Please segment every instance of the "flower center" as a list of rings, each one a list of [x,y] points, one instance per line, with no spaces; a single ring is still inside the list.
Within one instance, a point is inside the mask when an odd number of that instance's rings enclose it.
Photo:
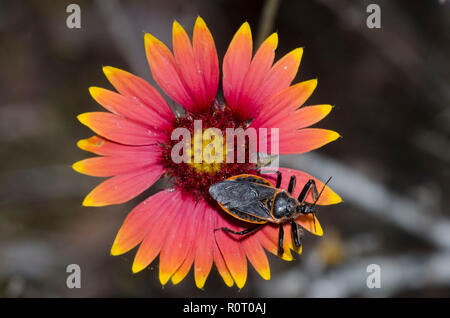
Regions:
[[[216,101],[209,111],[203,113],[191,114],[178,118],[174,122],[170,140],[162,148],[162,162],[175,187],[196,198],[210,199],[209,187],[213,184],[238,174],[255,174],[256,164],[248,161],[227,160],[227,155],[232,149],[235,156],[239,147],[243,145],[227,145],[226,138],[227,129],[246,129],[247,123],[239,120],[235,117],[229,108]]]
[[[211,138],[205,138],[205,134],[208,137],[208,130],[203,130],[202,132],[195,134],[192,138],[190,153],[190,159],[188,164],[195,169],[197,173],[205,173],[212,174],[218,172],[222,168],[226,161],[226,144],[224,141],[224,137],[218,134],[210,136]],[[198,160],[199,157],[202,160]]]

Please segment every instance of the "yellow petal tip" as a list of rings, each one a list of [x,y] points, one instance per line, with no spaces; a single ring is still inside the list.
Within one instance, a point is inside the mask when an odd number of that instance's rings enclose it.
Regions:
[[[234,277],[235,282],[237,287],[240,289],[241,289],[245,286],[246,280],[246,276],[237,276],[239,277]]]
[[[78,141],[76,145],[77,145],[77,147],[83,150],[85,149],[88,144],[88,143],[87,139],[82,139]]]
[[[134,261],[132,266],[132,270],[133,274],[135,274],[143,270],[146,266],[142,266],[144,265],[139,263],[138,262]]]
[[[83,200],[82,205],[87,207],[91,206],[95,206],[94,202],[89,196],[89,195]]]
[[[98,87],[93,86],[89,87],[89,92],[91,96],[95,99],[96,99],[96,97],[100,94],[103,89],[99,87]]]
[[[82,124],[87,125],[88,123],[89,114],[88,113],[85,113],[78,115],[77,118]]]
[[[240,27],[238,31],[237,30],[237,34],[246,34],[250,36],[251,38],[251,30],[250,26],[248,22],[244,22]]]
[[[170,274],[166,272],[160,271],[159,274],[159,279],[162,286],[165,286],[169,280],[171,276]]]
[[[82,162],[84,161],[82,160],[77,162],[76,161],[73,165],[72,163],[72,169],[76,171],[76,172],[83,173],[83,168],[84,166]]]
[[[105,66],[102,68],[103,72],[107,78],[111,77],[112,75],[118,71],[120,71],[119,69],[111,66]]]
[[[302,57],[303,53],[303,48],[297,48],[293,50],[292,53],[294,56],[296,60],[300,61]]]
[[[113,256],[117,256],[123,254],[124,252],[116,242],[114,242],[112,248],[111,246],[110,254]]]
[[[342,136],[338,133],[334,131],[330,131],[330,137],[331,141],[334,141],[339,138],[342,138]]]
[[[202,277],[195,277],[195,283],[197,288],[202,289],[203,289],[204,286],[206,281],[206,277],[200,276]]]
[[[195,27],[206,28],[206,24],[204,20],[199,16],[197,16],[194,27],[195,29]]]
[[[161,43],[161,41],[160,41],[155,37],[151,34],[150,33],[146,33],[144,36],[145,45],[147,46],[148,45],[152,45],[156,43]]]
[[[178,21],[174,20],[172,28],[174,34],[183,33],[186,31],[184,29]]]
[[[278,44],[278,36],[277,32],[272,33],[269,37],[268,37],[266,41],[267,41],[267,43],[271,45],[274,50],[277,48]]]
[[[315,89],[317,86],[318,82],[318,78],[315,78],[313,79],[306,81],[306,84],[307,82],[310,87],[311,85],[311,88]]]
[[[271,276],[270,269],[263,269],[265,270],[260,270],[259,273],[261,277],[265,280],[270,280],[271,278]]]

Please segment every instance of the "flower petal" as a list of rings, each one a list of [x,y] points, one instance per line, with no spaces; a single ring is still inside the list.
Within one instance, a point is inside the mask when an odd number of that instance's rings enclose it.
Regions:
[[[142,241],[152,225],[160,219],[161,214],[165,212],[165,205],[167,198],[170,194],[170,193],[167,189],[154,194],[138,205],[129,213],[122,225],[114,241],[111,251],[111,255],[120,255],[127,252],[137,246]]]
[[[315,105],[301,108],[294,112],[280,112],[268,120],[264,125],[264,127],[273,128],[279,128],[279,133],[281,136],[292,131],[310,126],[316,123],[326,117],[332,109],[332,105]]]
[[[215,231],[216,241],[230,273],[238,288],[242,288],[245,284],[247,277],[247,264],[246,257],[240,242],[240,238],[232,234],[221,231]],[[235,231],[239,231],[243,229],[236,224],[236,220],[222,214],[221,214],[216,217],[216,221],[215,228],[227,227]]]
[[[159,278],[162,285],[165,285],[170,278],[177,270],[181,265],[185,259],[188,252],[194,243],[194,236],[197,232],[197,223],[201,220],[197,216],[195,203],[191,198],[185,197],[181,197],[180,208],[182,203],[183,208],[176,212],[182,215],[178,215],[166,233],[166,237],[161,249],[159,265]]]
[[[155,164],[159,159],[158,157],[159,153],[151,152],[146,153],[142,152],[126,156],[114,157],[93,157],[79,161],[73,164],[72,168],[76,171],[83,174],[100,177],[108,177],[131,172],[149,167]]]
[[[191,111],[195,110],[195,102],[187,89],[186,89],[185,84],[180,77],[174,57],[168,48],[160,41],[150,34],[148,32],[145,36],[145,43],[146,53],[150,68],[154,79],[167,95],[186,109]]]
[[[323,236],[323,230],[318,220],[314,215],[310,214],[306,215],[302,215],[300,216],[295,220],[297,224],[298,224],[310,232],[314,234],[319,236]]]
[[[138,101],[138,100],[131,97],[125,96],[109,90],[97,87],[90,87],[89,90],[92,97],[101,105],[106,109],[114,113],[124,117],[132,121],[137,122],[144,126],[156,127],[160,127],[162,121],[160,116],[155,112]]]
[[[306,102],[306,100],[310,97],[317,85],[317,80],[315,80],[304,81],[291,86],[282,90],[270,98],[265,102],[259,115],[251,124],[254,127],[270,127],[266,122],[279,114],[291,114]]]
[[[152,152],[157,149],[155,145],[145,146],[134,146],[124,145],[112,142],[99,136],[93,136],[86,139],[79,140],[77,144],[80,149],[91,152],[95,154],[107,156],[122,156],[138,154],[144,152]]]
[[[261,244],[266,250],[275,255],[278,255],[278,249],[279,229],[279,225],[273,224],[266,224],[262,229],[258,231],[255,235]],[[283,253],[280,257],[284,260],[289,261],[293,260],[293,257],[290,251],[291,246],[289,246],[289,242],[287,238],[290,232],[284,231]]]
[[[172,283],[175,285],[179,283],[185,278],[189,271],[192,266],[193,262],[194,262],[195,250],[193,246],[192,245],[188,252],[185,259],[182,264],[176,271],[172,276],[171,279]]]
[[[143,169],[133,172],[116,176],[113,177],[102,182],[87,195],[83,202],[83,206],[101,206],[124,203],[132,199],[144,191],[160,178],[164,171],[161,165],[155,165],[150,169]]]
[[[261,45],[251,62],[249,69],[245,77],[241,94],[238,101],[238,105],[235,110],[240,118],[254,118],[259,111],[262,105],[259,101],[254,99],[256,91],[258,91],[271,67],[275,56],[275,51],[278,44],[278,37],[277,33],[274,33],[266,39]]]
[[[217,93],[219,82],[219,65],[217,53],[213,38],[207,26],[201,17],[197,17],[194,27],[192,44],[195,58],[196,61],[202,76],[205,87],[206,101],[209,106],[215,100]]]
[[[88,127],[98,134],[113,141],[129,145],[146,145],[155,144],[160,141],[161,135],[150,129],[111,113],[101,112],[90,112],[88,113],[83,113],[77,117],[80,122]]]
[[[280,131],[279,140],[279,154],[299,154],[307,152],[321,147],[339,138],[340,136],[337,132],[329,130],[316,128],[306,128],[298,130],[294,130],[290,132],[283,132],[282,135]],[[271,137],[270,133],[268,133],[269,137],[268,139],[272,138]],[[270,147],[270,141],[269,144]]]
[[[210,272],[213,262],[214,231],[214,214],[217,212],[209,207],[205,202],[201,201],[198,204],[198,209],[203,211],[196,215],[202,220],[200,223],[196,231],[196,236],[197,236],[195,248],[194,274],[196,286],[201,289],[204,285],[207,278]]]
[[[242,241],[243,248],[250,262],[258,273],[260,274],[263,279],[268,280],[270,279],[270,268],[268,260],[265,252],[260,243],[254,235],[250,235]]]
[[[239,29],[234,36],[224,57],[223,64],[223,91],[226,103],[232,110],[236,110],[239,107],[238,100],[242,90],[245,77],[249,68],[252,55],[252,37],[249,24],[246,21]]]
[[[317,105],[315,106],[310,106],[301,108],[294,112],[281,111],[274,115],[263,124],[255,123],[255,127],[262,128],[266,128],[270,139],[272,133],[272,129],[277,128],[278,130],[278,139],[280,143],[289,147],[295,145],[291,143],[292,135],[299,136],[299,129],[307,127],[319,121],[329,114],[332,108],[332,105]],[[296,151],[306,151],[301,148],[297,148]],[[333,134],[332,134],[327,137],[333,138]],[[307,142],[312,142],[315,140],[310,140]],[[324,145],[322,143],[318,146]],[[339,137],[338,133],[336,137]]]
[[[273,66],[267,74],[263,82],[259,87],[258,91],[254,94],[254,103],[263,105],[267,99],[278,93],[280,91],[288,87],[294,79],[297,73],[303,53],[303,48],[298,48],[293,50],[287,54],[277,62]]]
[[[145,80],[128,72],[109,66],[103,67],[104,74],[120,94],[132,98],[136,101],[143,104],[152,111],[157,113],[167,123],[173,122],[174,115],[166,101],[156,89]],[[162,123],[156,127],[161,127]]]
[[[215,241],[213,250],[214,258],[214,262],[216,265],[218,271],[227,286],[230,287],[234,285],[234,281],[229,270],[226,265],[225,260],[220,251],[217,241]]]
[[[190,40],[186,32],[180,24],[176,21],[173,22],[173,50],[176,63],[180,74],[186,87],[189,89],[191,95],[196,103],[196,111],[208,109],[212,101],[207,99],[206,94],[206,90],[201,72],[200,66],[197,63]]]
[[[147,267],[158,255],[166,239],[168,231],[174,224],[174,222],[179,216],[179,215],[183,201],[180,190],[171,192],[166,191],[165,200],[164,211],[160,216],[157,221],[150,226],[135,256],[132,268],[133,273],[137,273]]]

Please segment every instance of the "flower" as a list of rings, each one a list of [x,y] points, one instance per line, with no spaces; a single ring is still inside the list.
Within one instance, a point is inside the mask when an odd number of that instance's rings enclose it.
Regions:
[[[100,155],[74,163],[73,169],[89,176],[110,177],[92,190],[83,201],[83,206],[102,206],[126,202],[139,195],[162,176],[168,176],[173,184],[172,188],[161,191],[144,200],[129,213],[115,238],[111,251],[111,255],[119,255],[139,246],[132,266],[133,273],[143,270],[159,256],[159,280],[164,286],[170,279],[173,284],[180,283],[193,266],[196,286],[202,289],[214,263],[226,285],[243,288],[247,277],[247,259],[264,279],[270,279],[270,269],[265,250],[277,255],[278,227],[269,224],[251,235],[240,237],[214,229],[222,227],[238,230],[246,229],[249,224],[232,217],[220,209],[209,196],[208,188],[212,184],[238,174],[255,174],[255,163],[174,163],[170,155],[176,141],[171,140],[171,134],[177,128],[184,128],[193,133],[194,120],[202,120],[203,128],[214,127],[224,132],[228,127],[279,128],[279,154],[298,154],[313,150],[337,139],[339,135],[333,131],[308,127],[324,118],[331,110],[331,105],[319,105],[300,108],[313,92],[317,84],[316,80],[305,81],[290,86],[297,73],[302,55],[302,48],[295,49],[273,64],[278,38],[276,32],[267,38],[253,56],[251,31],[248,23],[244,23],[234,36],[223,59],[222,80],[224,102],[217,98],[220,74],[218,58],[213,38],[204,21],[199,16],[195,23],[192,42],[183,27],[175,21],[173,25],[173,53],[160,41],[150,34],[145,34],[146,54],[154,80],[171,99],[183,107],[187,114],[176,117],[166,101],[153,86],[133,74],[111,67],[103,67],[104,73],[117,92],[95,87],[90,88],[91,96],[109,112],[92,112],[79,115],[78,120],[97,134],[78,142],[79,148]],[[304,172],[285,168],[278,168],[284,176],[282,187],[286,189],[291,175],[298,177],[294,195],[298,195],[302,186],[312,177],[320,190],[323,183]],[[303,228],[317,235],[322,235],[322,228],[312,215],[305,215],[296,220]],[[342,199],[327,186],[317,204],[322,205],[339,203]],[[282,259],[293,260],[291,252],[294,248],[290,236],[286,234]],[[313,202],[310,194],[307,201]]]

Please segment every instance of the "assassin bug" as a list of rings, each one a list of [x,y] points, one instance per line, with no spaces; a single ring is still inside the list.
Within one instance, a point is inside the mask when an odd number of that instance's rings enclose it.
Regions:
[[[240,235],[244,235],[255,231],[268,222],[279,224],[278,255],[281,256],[284,252],[283,248],[284,232],[283,224],[290,222],[293,239],[294,243],[297,248],[301,246],[301,241],[298,226],[295,220],[299,215],[313,214],[313,219],[315,223],[315,206],[326,185],[331,180],[331,176],[323,187],[319,194],[315,182],[312,178],[304,185],[297,199],[293,198],[292,194],[295,187],[296,180],[295,176],[291,176],[287,192],[283,189],[280,189],[282,178],[282,174],[276,170],[277,176],[276,188],[271,182],[260,176],[247,174],[237,175],[220,182],[210,185],[209,192],[212,197],[221,207],[225,211],[234,217],[243,221],[256,224],[256,226],[237,232],[225,227],[215,229],[215,231],[220,230]],[[314,202],[308,204],[305,200],[311,190]]]

